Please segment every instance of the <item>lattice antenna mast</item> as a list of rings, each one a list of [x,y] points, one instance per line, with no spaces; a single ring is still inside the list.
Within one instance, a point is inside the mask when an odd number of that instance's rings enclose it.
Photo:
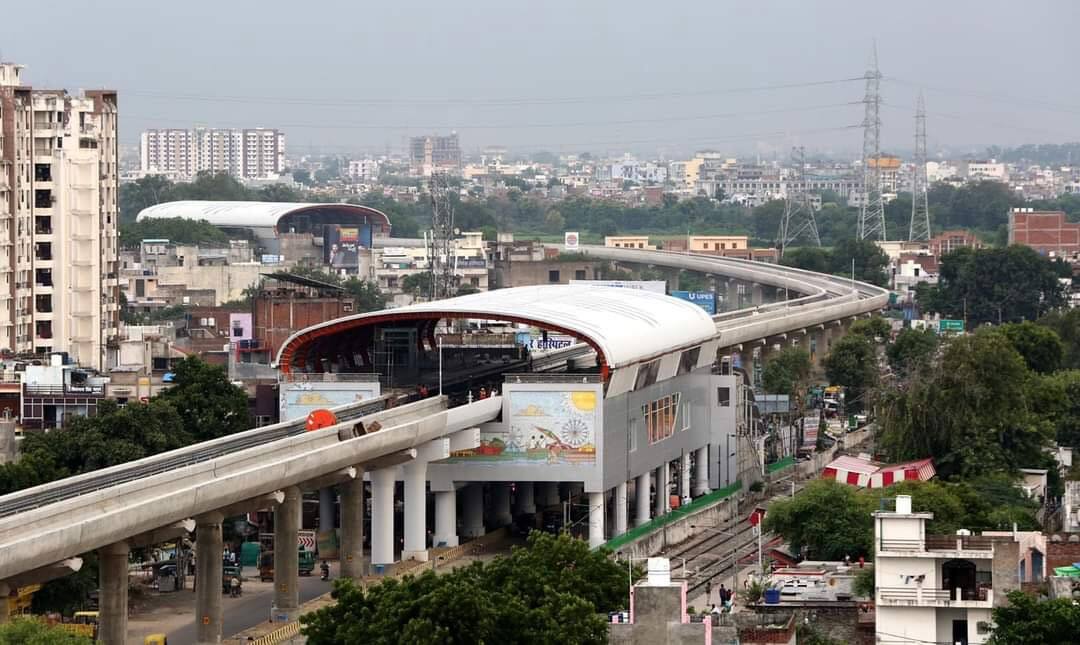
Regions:
[[[820,239],[814,213],[806,183],[805,166],[805,150],[802,146],[792,148],[792,164],[794,168],[787,184],[785,211],[781,219],[777,242],[782,257],[788,245],[801,238],[820,247]]]
[[[914,172],[912,182],[912,209],[909,234],[910,241],[925,241],[931,238],[931,229],[928,205],[927,148],[926,129],[926,112],[923,94],[919,92],[915,120],[915,137]]]
[[[429,187],[432,209],[432,225],[428,250],[430,281],[430,296],[432,300],[450,297],[454,294],[454,275],[452,242],[454,235],[454,214],[450,193],[451,189],[448,176],[433,172],[429,180]]]
[[[882,177],[880,167],[880,131],[881,127],[880,112],[881,99],[880,90],[881,75],[878,66],[876,43],[872,53],[871,68],[865,73],[866,87],[863,101],[865,108],[863,126],[864,134],[862,164],[862,186],[864,198],[861,205],[857,231],[859,239],[887,239],[882,191]]]

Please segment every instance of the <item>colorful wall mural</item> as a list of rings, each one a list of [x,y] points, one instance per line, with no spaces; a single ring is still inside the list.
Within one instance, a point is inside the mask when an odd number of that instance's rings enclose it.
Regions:
[[[347,404],[369,400],[380,396],[380,384],[376,382],[309,382],[303,383],[281,384],[279,397],[280,417],[281,421],[305,417],[313,410],[324,408],[328,409]]]
[[[597,434],[602,428],[600,397],[597,389],[567,391],[510,390],[507,394],[509,398],[509,417],[503,432],[481,432],[480,446],[473,450],[454,453],[452,461],[485,461],[503,464],[510,462],[534,465],[552,464],[559,465],[595,465],[597,457]]]

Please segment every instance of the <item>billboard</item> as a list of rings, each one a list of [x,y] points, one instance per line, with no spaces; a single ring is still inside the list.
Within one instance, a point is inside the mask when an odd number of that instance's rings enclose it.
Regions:
[[[324,227],[323,251],[325,263],[337,268],[354,268],[359,266],[359,250],[371,246],[371,229],[367,224],[360,227],[346,227],[335,225],[328,225]]]
[[[281,383],[279,391],[279,413],[282,421],[306,417],[311,412],[318,409],[326,409],[376,398],[381,395],[380,383],[376,381],[368,382],[301,382]]]
[[[643,290],[661,294],[666,294],[666,281],[640,281],[618,280],[570,280],[568,284],[589,285],[593,286],[614,287]]]
[[[485,431],[482,427],[479,448],[455,453],[450,460],[464,463],[485,462],[502,465],[509,464],[534,465],[595,465],[597,456],[597,433],[602,431],[600,387],[592,387],[565,391],[515,390],[509,391],[509,419],[503,430]]]
[[[712,292],[675,290],[671,292],[671,296],[691,303],[700,307],[711,315],[716,315],[716,295]]]
[[[579,232],[565,232],[564,237],[564,247],[568,250],[577,250],[579,247]]]

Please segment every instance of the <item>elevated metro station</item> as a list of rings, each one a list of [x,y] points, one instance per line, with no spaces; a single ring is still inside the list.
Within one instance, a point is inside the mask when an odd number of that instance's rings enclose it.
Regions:
[[[636,524],[669,510],[670,496],[685,500],[736,480],[735,375],[714,374],[718,344],[714,319],[699,306],[672,297],[635,289],[580,285],[550,285],[505,289],[338,319],[297,332],[282,346],[277,363],[283,375],[283,397],[288,400],[294,382],[297,399],[327,387],[339,391],[360,374],[372,371],[395,391],[445,392],[454,404],[485,393],[501,393],[500,418],[480,426],[480,446],[435,461],[416,460],[387,472],[372,471],[372,564],[390,564],[396,556],[379,530],[389,531],[396,524],[378,517],[380,509],[392,506],[395,480],[404,482],[404,558],[427,559],[427,546],[458,544],[459,532],[475,538],[489,528],[513,523],[539,527],[544,520],[537,508],[555,508],[574,495],[574,510],[594,547],[627,530],[631,494]],[[547,333],[567,334],[578,342],[557,361],[549,360],[554,352],[532,352],[516,333],[487,333],[484,323],[510,324]],[[496,340],[502,357],[490,366]],[[428,528],[435,527],[432,545],[425,542]],[[457,521],[460,506],[464,521]]]

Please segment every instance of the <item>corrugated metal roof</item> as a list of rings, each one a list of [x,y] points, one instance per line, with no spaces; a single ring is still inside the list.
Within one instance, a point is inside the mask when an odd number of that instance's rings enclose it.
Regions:
[[[715,323],[705,311],[696,305],[670,296],[634,289],[585,285],[544,285],[502,289],[341,318],[304,329],[289,337],[279,353],[280,362],[289,347],[303,345],[307,339],[363,326],[366,319],[383,324],[396,318],[411,319],[430,313],[432,318],[444,317],[527,321],[538,326],[565,330],[587,340],[603,353],[609,367],[615,368],[662,355],[709,340],[716,334]]]
[[[272,228],[276,226],[279,219],[290,213],[310,209],[331,209],[380,219],[386,228],[390,226],[388,217],[380,211],[369,207],[351,204],[335,203],[304,203],[237,201],[212,201],[186,200],[162,203],[144,209],[137,215],[137,221],[153,218],[184,218],[196,220],[204,220],[216,226],[235,228]]]

